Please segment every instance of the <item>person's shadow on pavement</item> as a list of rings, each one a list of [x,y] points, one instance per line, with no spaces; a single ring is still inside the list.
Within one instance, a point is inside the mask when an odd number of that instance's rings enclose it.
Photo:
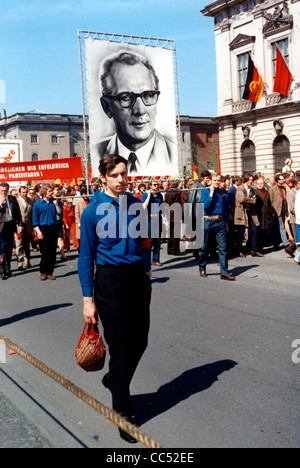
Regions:
[[[132,402],[136,416],[135,423],[139,426],[172,408],[182,401],[197,393],[201,392],[211,387],[214,383],[218,381],[218,376],[224,372],[228,371],[238,364],[231,360],[222,360],[213,363],[191,369],[185,372],[175,379],[159,388],[157,392],[132,396]]]

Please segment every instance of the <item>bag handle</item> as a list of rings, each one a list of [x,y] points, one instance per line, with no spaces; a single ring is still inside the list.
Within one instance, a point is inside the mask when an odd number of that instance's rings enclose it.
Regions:
[[[100,333],[97,324],[93,324],[89,322],[85,322],[85,330],[87,334],[97,334],[97,336],[100,336]]]

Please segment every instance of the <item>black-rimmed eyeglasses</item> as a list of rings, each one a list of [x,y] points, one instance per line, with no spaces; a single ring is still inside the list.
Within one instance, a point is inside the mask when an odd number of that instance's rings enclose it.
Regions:
[[[103,97],[108,99],[117,100],[121,106],[121,107],[126,108],[131,108],[135,105],[137,98],[141,98],[142,101],[145,106],[152,106],[156,104],[158,100],[159,94],[160,96],[160,91],[150,90],[152,91],[145,91],[142,93],[136,94],[138,93],[127,92],[121,93],[115,96],[111,95],[104,95]]]

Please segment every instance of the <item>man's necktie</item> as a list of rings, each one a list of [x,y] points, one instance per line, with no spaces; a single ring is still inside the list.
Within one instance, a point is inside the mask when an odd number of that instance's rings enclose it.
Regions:
[[[132,173],[137,172],[137,167],[136,165],[137,157],[135,153],[130,153],[128,160],[129,164],[129,173]]]
[[[6,221],[9,221],[10,219],[10,215],[8,205],[6,202]]]

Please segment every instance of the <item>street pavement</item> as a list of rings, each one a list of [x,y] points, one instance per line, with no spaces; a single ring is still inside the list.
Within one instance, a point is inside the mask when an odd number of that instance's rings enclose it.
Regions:
[[[148,347],[132,384],[133,401],[138,423],[143,431],[167,448],[246,447],[295,448],[300,446],[299,427],[299,383],[300,365],[292,362],[292,341],[300,339],[299,308],[300,293],[299,284],[300,270],[283,250],[269,253],[263,258],[232,259],[229,263],[231,271],[237,276],[236,282],[220,281],[218,261],[212,260],[207,268],[208,278],[200,278],[197,264],[191,255],[176,257],[166,256],[166,244],[162,244],[162,267],[153,267],[152,286],[151,328]],[[13,265],[15,277],[0,283],[0,333],[4,335],[107,406],[111,406],[110,393],[100,384],[107,367],[101,373],[87,374],[75,364],[75,348],[83,328],[82,301],[77,271],[77,253],[72,252],[68,263],[58,263],[55,270],[56,282],[40,282],[38,278],[39,254],[34,254],[32,262],[35,268],[24,273],[17,271],[15,259]],[[116,427],[77,398],[17,355],[6,354],[6,363],[0,364],[0,447],[127,448],[128,444],[120,439]],[[139,307],[132,297],[132,307]],[[141,443],[129,448],[141,448]]]

